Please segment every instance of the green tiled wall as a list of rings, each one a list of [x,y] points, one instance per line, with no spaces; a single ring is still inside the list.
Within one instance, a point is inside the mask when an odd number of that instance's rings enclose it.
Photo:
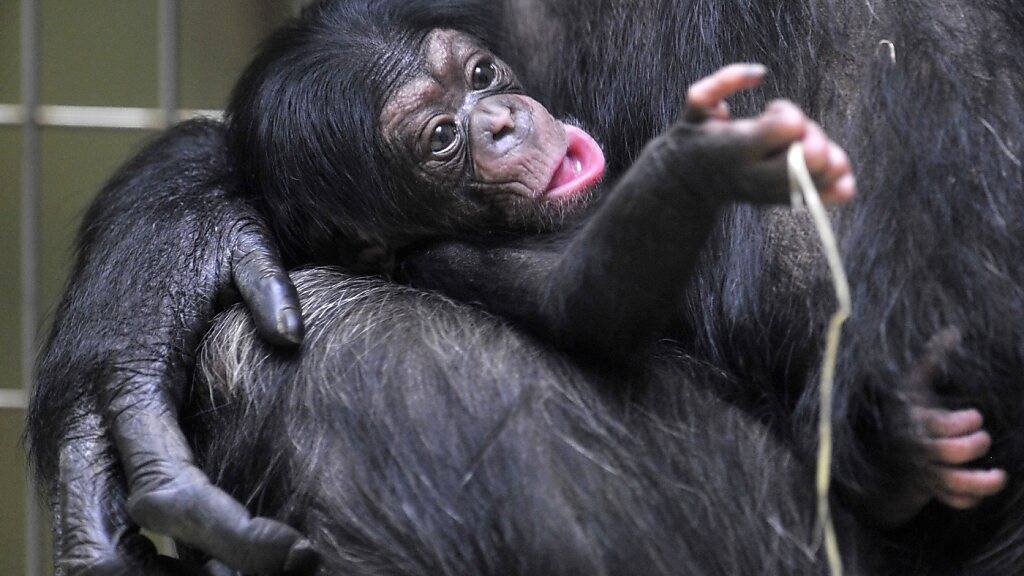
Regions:
[[[229,0],[181,0],[179,16],[181,45],[179,77],[181,106],[190,109],[220,109],[224,107],[233,84],[263,37],[291,13],[291,2],[240,2]],[[230,15],[229,25],[225,25],[225,15]]]
[[[157,71],[157,3],[153,1],[125,0],[42,0],[40,4],[42,65],[41,74],[41,97],[44,104],[69,104],[99,106],[128,106],[151,107],[158,105]]]
[[[17,0],[0,0],[0,103],[9,103],[17,101],[20,88],[19,73],[19,38],[20,34],[19,19],[19,8]],[[7,155],[7,148],[0,148],[0,154]],[[8,172],[0,172],[6,176]],[[6,192],[6,187],[0,190]]]
[[[19,172],[20,140],[18,128],[0,126],[0,249],[0,288],[5,296],[0,299],[0,388],[20,388],[20,331],[19,262],[17,248],[19,235],[18,216],[19,203],[18,188],[20,183]],[[11,569],[11,574],[17,574],[23,570],[25,491],[25,479],[22,452],[19,444],[23,413],[17,410],[0,410],[0,488],[4,496],[0,499],[0,564]]]
[[[13,127],[0,127],[0,290],[4,295],[0,300],[0,388],[17,388],[21,386],[20,363],[20,295],[19,254],[17,249],[19,238],[20,135],[20,129]],[[0,451],[0,461],[6,461],[6,453]]]
[[[0,488],[3,492],[3,496],[0,500],[0,572],[6,575],[17,576],[24,573],[25,539],[25,504],[26,484],[21,454],[20,436],[23,416],[19,410],[0,410],[0,452],[4,465],[0,467]]]

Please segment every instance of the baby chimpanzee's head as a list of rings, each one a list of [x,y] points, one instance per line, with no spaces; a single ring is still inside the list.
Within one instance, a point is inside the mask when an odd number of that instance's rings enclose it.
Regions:
[[[349,263],[369,255],[384,255],[421,240],[537,231],[554,228],[583,204],[605,171],[602,150],[586,132],[555,120],[541,104],[523,94],[512,70],[480,41],[498,25],[487,9],[476,4],[398,0],[328,0],[315,5],[269,40],[236,86],[228,112],[231,146],[245,186],[270,220],[288,260]]]

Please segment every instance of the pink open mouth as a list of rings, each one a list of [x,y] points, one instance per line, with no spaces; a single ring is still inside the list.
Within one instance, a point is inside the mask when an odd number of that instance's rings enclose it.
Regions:
[[[576,127],[569,125],[564,125],[567,143],[567,149],[564,157],[556,168],[549,184],[545,192],[545,196],[552,199],[568,198],[576,195],[586,190],[600,181],[604,174],[605,168],[605,159],[602,151],[596,141],[586,132]]]

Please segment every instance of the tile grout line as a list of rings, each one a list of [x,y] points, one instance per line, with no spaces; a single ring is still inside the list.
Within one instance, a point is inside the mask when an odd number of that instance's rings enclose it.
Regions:
[[[20,215],[21,273],[21,354],[22,394],[26,399],[34,388],[35,356],[39,316],[38,291],[39,209],[40,202],[39,185],[39,129],[32,114],[26,114],[22,126],[22,182]],[[35,110],[39,103],[39,74],[40,66],[39,43],[39,0],[21,0],[21,78],[22,104],[25,110]],[[31,466],[27,469],[25,525],[26,529],[25,576],[42,576],[41,513]]]
[[[158,28],[159,32],[158,45],[158,66],[160,105],[163,126],[170,126],[178,122],[178,101],[179,97],[178,80],[179,43],[178,34],[178,0],[159,0]]]
[[[166,111],[160,108],[112,107],[61,105],[38,105],[33,116],[34,123],[39,127],[51,127],[160,130],[166,126]],[[27,121],[27,113],[24,106],[17,104],[0,104],[0,125],[21,126]],[[176,121],[200,117],[223,120],[223,111],[210,109],[179,109],[173,115]]]

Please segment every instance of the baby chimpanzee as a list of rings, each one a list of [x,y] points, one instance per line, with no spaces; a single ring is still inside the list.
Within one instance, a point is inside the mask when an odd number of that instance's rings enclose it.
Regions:
[[[361,35],[334,36],[328,28],[307,27],[301,35],[287,28],[271,41],[237,86],[229,112],[230,140],[245,183],[276,231],[288,261],[387,267],[401,250],[429,240],[485,240],[532,237],[534,253],[545,253],[547,263],[507,284],[487,287],[515,309],[506,312],[570,341],[586,340],[588,349],[604,339],[604,350],[626,358],[660,328],[653,314],[677,296],[722,205],[728,201],[779,202],[788,198],[784,150],[803,140],[808,163],[829,200],[846,200],[854,194],[854,184],[847,156],[791,103],[775,102],[759,118],[730,121],[724,99],[736,91],[759,85],[766,71],[759,65],[733,65],[691,88],[687,117],[654,141],[606,193],[597,192],[606,167],[601,148],[583,129],[554,119],[541,104],[522,93],[512,70],[469,33],[437,28],[418,39],[400,31],[381,35],[390,44],[380,45]],[[597,197],[603,202],[583,219],[575,218]]]
[[[599,190],[606,166],[600,146],[581,128],[553,118],[541,104],[522,93],[514,72],[481,42],[487,31],[476,23],[440,19],[441,11],[336,25],[348,16],[340,9],[322,9],[274,36],[236,87],[229,111],[229,139],[244,183],[278,235],[283,253],[293,263],[340,263],[387,271],[397,258],[407,281],[415,285],[438,288],[457,299],[478,301],[491,310],[527,326],[588,364],[643,369],[648,344],[662,334],[667,310],[679,295],[722,208],[728,202],[780,203],[789,198],[785,151],[797,141],[804,145],[806,162],[826,201],[841,202],[854,196],[855,185],[847,155],[791,102],[774,101],[758,118],[731,120],[725,98],[761,83],[766,69],[753,63],[729,66],[689,88],[683,119],[652,141],[606,191]],[[955,430],[956,446],[935,452],[935,462],[956,465],[986,453],[989,442],[974,414],[934,412],[927,413],[930,432]],[[451,258],[459,272],[401,260],[405,249],[436,240],[500,242],[518,246],[489,259],[473,252]],[[940,475],[940,482],[957,485],[950,493],[993,494],[1006,482],[1003,474],[973,475],[965,471]],[[910,496],[912,511],[929,499]]]

